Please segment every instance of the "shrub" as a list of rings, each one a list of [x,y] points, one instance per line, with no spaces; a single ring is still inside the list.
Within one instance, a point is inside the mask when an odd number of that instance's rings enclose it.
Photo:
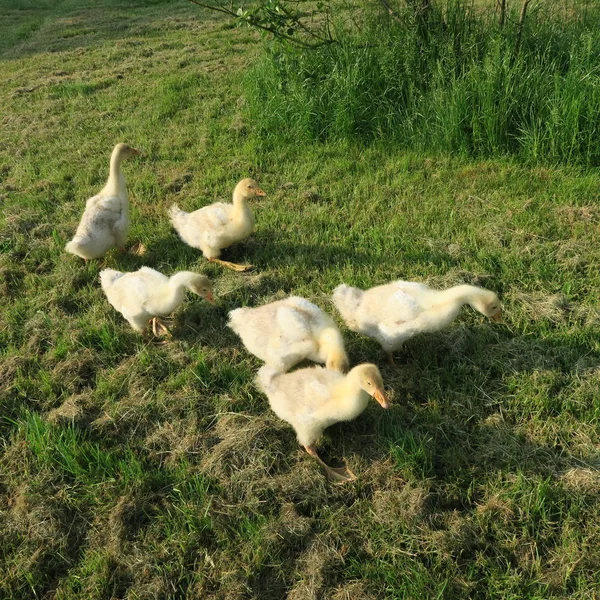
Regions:
[[[478,11],[453,0],[445,4],[432,4],[425,24],[408,9],[397,13],[396,18],[370,11],[361,17],[360,26],[339,22],[335,25],[335,41],[312,49],[300,48],[282,40],[269,43],[266,57],[251,70],[247,79],[248,113],[263,142],[338,139],[368,142],[379,139],[408,148],[437,152],[456,152],[479,157],[503,154],[517,155],[526,159],[594,165],[600,164],[600,34],[598,12],[588,11],[583,19],[539,11],[529,14],[519,35],[519,14],[511,14],[502,28],[493,13]]]

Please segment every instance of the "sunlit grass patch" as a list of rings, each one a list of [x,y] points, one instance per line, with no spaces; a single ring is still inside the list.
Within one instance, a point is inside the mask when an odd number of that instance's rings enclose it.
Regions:
[[[586,598],[597,592],[598,554],[599,334],[597,225],[600,179],[595,169],[527,165],[495,156],[475,161],[448,154],[394,151],[387,145],[283,138],[308,124],[281,115],[268,86],[262,87],[266,122],[253,119],[245,92],[249,67],[262,50],[258,36],[181,2],[113,1],[99,9],[77,1],[33,3],[23,1],[0,20],[0,109],[4,135],[0,153],[0,362],[0,527],[0,596],[18,600],[53,595],[63,598],[149,597],[371,600],[377,598]],[[450,329],[413,338],[397,354],[398,368],[390,368],[377,343],[342,329],[351,362],[378,363],[393,405],[385,412],[373,401],[357,420],[328,428],[319,445],[329,461],[348,464],[359,476],[356,484],[332,487],[252,382],[259,364],[226,326],[228,311],[241,306],[255,306],[296,293],[336,315],[330,293],[341,281],[366,288],[397,278],[424,281],[438,288],[468,282],[498,291],[503,303],[504,323],[490,323],[467,306]],[[185,269],[207,274],[215,286],[216,307],[190,294],[173,316],[172,339],[162,346],[139,336],[106,301],[98,282],[100,269],[136,270],[145,264],[169,274]],[[140,148],[144,154],[124,166],[131,202],[131,240],[148,247],[143,257],[113,253],[88,264],[64,252],[86,201],[106,181],[110,151],[121,140]],[[225,251],[224,258],[257,266],[252,274],[227,273],[181,242],[166,217],[171,203],[191,211],[216,201],[229,201],[236,181],[253,175],[268,195],[252,203],[258,227],[249,239]],[[286,129],[272,129],[283,117]]]

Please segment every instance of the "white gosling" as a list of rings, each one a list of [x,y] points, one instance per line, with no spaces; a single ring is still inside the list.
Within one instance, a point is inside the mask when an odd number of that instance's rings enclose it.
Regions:
[[[230,312],[228,325],[241,339],[247,349],[276,371],[285,372],[304,359],[326,364],[327,368],[344,372],[348,367],[348,361],[341,333],[332,318],[318,307],[302,297],[290,297],[255,308],[239,308]]]
[[[138,150],[126,144],[120,143],[115,146],[111,155],[109,177],[103,189],[96,195],[87,200],[86,207],[73,239],[66,244],[65,250],[85,260],[99,258],[112,248],[117,247],[124,251],[130,224],[129,217],[129,203],[126,182],[121,169],[121,164],[124,159],[141,154]]]
[[[347,325],[351,330],[377,340],[387,354],[390,363],[394,365],[393,352],[399,349],[406,340],[420,333],[437,331],[449,325],[458,315],[463,305],[467,304],[482,314],[496,321],[501,321],[501,304],[495,292],[469,285],[460,285],[444,290],[435,290],[424,284],[404,281],[395,282],[371,288],[365,291],[343,284],[334,289],[333,301]]]
[[[240,181],[236,186],[233,193],[233,204],[217,203],[205,207],[190,213],[180,210],[177,205],[173,205],[169,211],[171,222],[182,240],[188,245],[201,250],[206,259],[237,271],[244,271],[250,269],[252,265],[240,265],[219,259],[222,249],[246,238],[254,231],[255,219],[247,201],[257,196],[266,196],[265,192],[260,188],[254,179],[247,178]]]
[[[320,367],[305,368],[286,374],[281,374],[267,366],[260,368],[257,377],[257,384],[267,396],[271,407],[278,417],[290,424],[296,432],[299,443],[321,464],[330,480],[342,482],[357,478],[347,467],[333,468],[322,461],[314,445],[327,427],[338,422],[352,420],[363,412],[372,396],[386,410],[390,405],[384,390],[382,377],[377,367],[372,364],[363,364],[353,368],[347,375]]]
[[[156,317],[166,317],[179,307],[183,301],[186,289],[213,303],[212,285],[206,276],[186,271],[177,273],[170,278],[157,271],[147,267],[143,267],[136,272],[124,273],[111,269],[106,269],[100,272],[101,286],[110,304],[130,323],[134,330],[142,334],[146,333],[149,321],[153,321],[153,331],[156,335],[168,333],[168,329]]]

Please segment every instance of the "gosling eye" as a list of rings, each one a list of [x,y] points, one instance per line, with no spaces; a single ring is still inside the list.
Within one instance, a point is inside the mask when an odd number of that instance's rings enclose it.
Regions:
[[[367,381],[367,385],[370,386],[372,385],[370,381]]]

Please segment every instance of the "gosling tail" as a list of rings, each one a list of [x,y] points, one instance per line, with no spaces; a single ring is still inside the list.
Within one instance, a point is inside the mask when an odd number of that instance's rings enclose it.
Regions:
[[[187,217],[188,213],[180,209],[177,204],[175,204],[170,207],[169,212],[169,216],[172,224],[178,232],[183,226],[185,222],[185,218]]]
[[[227,326],[233,330],[236,334],[241,335],[242,328],[245,321],[244,314],[247,310],[244,308],[239,308],[234,310],[233,310],[228,313],[229,319]]]
[[[88,247],[90,240],[88,236],[77,235],[65,245],[65,251],[81,258],[86,259],[92,258],[90,250]]]
[[[256,378],[256,383],[259,388],[267,395],[275,391],[275,380],[281,373],[272,368],[268,366],[264,366],[259,369]]]
[[[124,275],[124,273],[111,269],[103,269],[100,273],[101,286],[105,293],[114,283]]]
[[[364,292],[360,289],[341,284],[335,288],[332,297],[334,304],[349,328],[354,330],[356,327],[355,315],[363,296]]]
[[[71,240],[66,244],[65,249],[68,252],[77,256],[80,256],[79,252],[80,254],[79,245],[74,241],[76,240]]]

